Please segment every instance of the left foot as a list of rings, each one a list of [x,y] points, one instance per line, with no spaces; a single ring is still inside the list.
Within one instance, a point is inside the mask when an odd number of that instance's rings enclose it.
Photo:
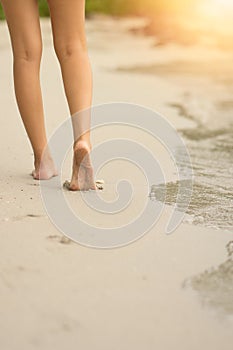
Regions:
[[[33,170],[31,175],[32,175],[35,180],[47,180],[53,177],[58,175],[54,162],[50,155],[45,155],[39,160],[35,160],[35,169]]]

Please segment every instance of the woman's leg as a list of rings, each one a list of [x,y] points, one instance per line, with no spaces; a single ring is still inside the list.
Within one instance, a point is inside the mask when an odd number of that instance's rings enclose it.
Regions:
[[[87,50],[85,31],[85,0],[48,0],[50,11],[53,35],[54,46],[61,68],[65,91],[71,115],[81,111],[90,107],[92,102],[92,73]],[[80,137],[75,138],[74,146],[73,169],[72,177],[69,190],[96,189],[93,177],[93,170],[91,165],[90,156],[91,145],[90,140],[90,133],[88,131]],[[87,125],[88,121],[84,121],[85,116],[90,120],[90,116],[86,110],[81,118],[76,118]],[[83,127],[82,125],[74,125],[74,136],[76,127],[79,129]],[[82,161],[85,156],[85,162]]]
[[[22,0],[18,1],[6,0],[1,0],[5,14],[10,34],[14,60],[13,68],[15,93],[18,106],[23,122],[32,146],[34,154],[34,161],[35,169],[32,174],[36,180],[37,178],[47,179],[57,174],[52,160],[49,154],[45,155],[41,164],[43,150],[47,143],[44,121],[43,107],[39,75],[42,50],[42,44],[38,10],[38,5],[37,0]]]

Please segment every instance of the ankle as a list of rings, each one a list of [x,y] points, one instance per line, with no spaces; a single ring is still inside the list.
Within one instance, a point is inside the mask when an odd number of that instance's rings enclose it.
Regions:
[[[80,137],[79,139],[75,141],[73,145],[73,149],[74,151],[79,148],[82,147],[88,148],[90,151],[92,147],[91,145],[90,138],[84,137]]]
[[[52,158],[49,151],[43,151],[45,152],[41,151],[43,152],[38,152],[34,153],[34,164],[36,165],[40,165],[43,160],[43,162],[46,161],[51,160]]]

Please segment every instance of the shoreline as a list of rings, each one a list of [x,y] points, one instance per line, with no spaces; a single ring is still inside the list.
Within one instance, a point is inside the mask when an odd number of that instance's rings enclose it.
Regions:
[[[32,153],[18,113],[13,91],[12,72],[12,57],[6,28],[0,24],[0,33],[2,46],[0,72],[3,88],[0,96],[1,114],[3,129],[1,141],[2,169],[1,173],[0,226],[1,245],[0,264],[1,327],[0,346],[6,350],[15,350],[20,347],[26,350],[50,350],[52,346],[58,350],[80,348],[85,350],[94,349],[109,350],[114,346],[121,349],[167,349],[193,350],[207,346],[213,350],[231,350],[233,340],[232,331],[233,322],[231,293],[233,272],[231,256],[226,248],[233,239],[233,233],[191,224],[182,223],[172,235],[165,235],[164,230],[173,207],[166,205],[158,223],[143,238],[123,248],[108,250],[89,249],[64,238],[52,224],[47,216],[41,199],[39,185],[29,176],[32,165]],[[117,28],[113,19],[107,20],[95,19],[87,22],[87,33],[94,78],[94,105],[114,101],[129,102],[146,106],[164,115],[177,130],[186,130],[193,146],[203,142],[207,149],[212,138],[203,137],[197,143],[195,130],[200,120],[205,127],[211,122],[211,113],[206,113],[212,101],[230,101],[226,88],[213,85],[211,81],[192,72],[189,77],[166,74],[146,74],[119,72],[118,68],[176,60],[181,54],[189,61],[194,52],[199,53],[204,49],[196,47],[187,52],[184,47],[169,46],[154,48],[152,38],[132,35],[128,30],[133,22],[119,20]],[[69,116],[58,65],[52,45],[49,19],[41,21],[44,44],[41,79],[48,136]],[[167,182],[175,182],[174,167],[165,151],[150,139],[136,130],[119,127],[115,129],[93,132],[93,146],[113,137],[131,137],[146,144],[158,157],[166,175]],[[98,178],[104,179],[107,185],[101,195],[104,200],[114,200],[116,193],[114,185],[118,179],[128,173],[133,182],[141,184],[141,173],[128,165],[119,167],[113,164],[98,173]],[[84,202],[80,193],[65,192],[65,197],[72,209],[84,218],[92,218],[94,224],[111,223],[111,219],[104,214],[94,213],[91,217],[89,209]],[[142,185],[136,185],[133,206],[122,216],[122,220],[132,217],[138,212],[147,198]],[[227,123],[230,106],[222,120],[215,119],[210,127],[217,131],[223,122]],[[70,177],[70,153],[64,162],[63,179]],[[189,115],[193,113],[199,118],[183,118],[181,105]],[[224,147],[227,155],[227,145],[220,135],[217,147]],[[192,281],[188,288],[183,289],[185,280]],[[215,51],[215,57],[229,54]],[[200,159],[198,150],[194,149],[194,156]]]

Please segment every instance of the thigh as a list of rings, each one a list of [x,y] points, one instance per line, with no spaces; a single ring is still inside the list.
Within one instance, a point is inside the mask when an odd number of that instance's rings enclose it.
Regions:
[[[49,6],[52,26],[55,49],[64,47],[66,50],[70,46],[72,49],[76,45],[86,45],[85,32],[85,0],[47,0]]]
[[[14,56],[17,56],[28,59],[33,58],[33,55],[40,53],[42,46],[41,32],[40,27],[38,5],[38,0],[1,0],[1,1],[6,18],[10,34]]]

